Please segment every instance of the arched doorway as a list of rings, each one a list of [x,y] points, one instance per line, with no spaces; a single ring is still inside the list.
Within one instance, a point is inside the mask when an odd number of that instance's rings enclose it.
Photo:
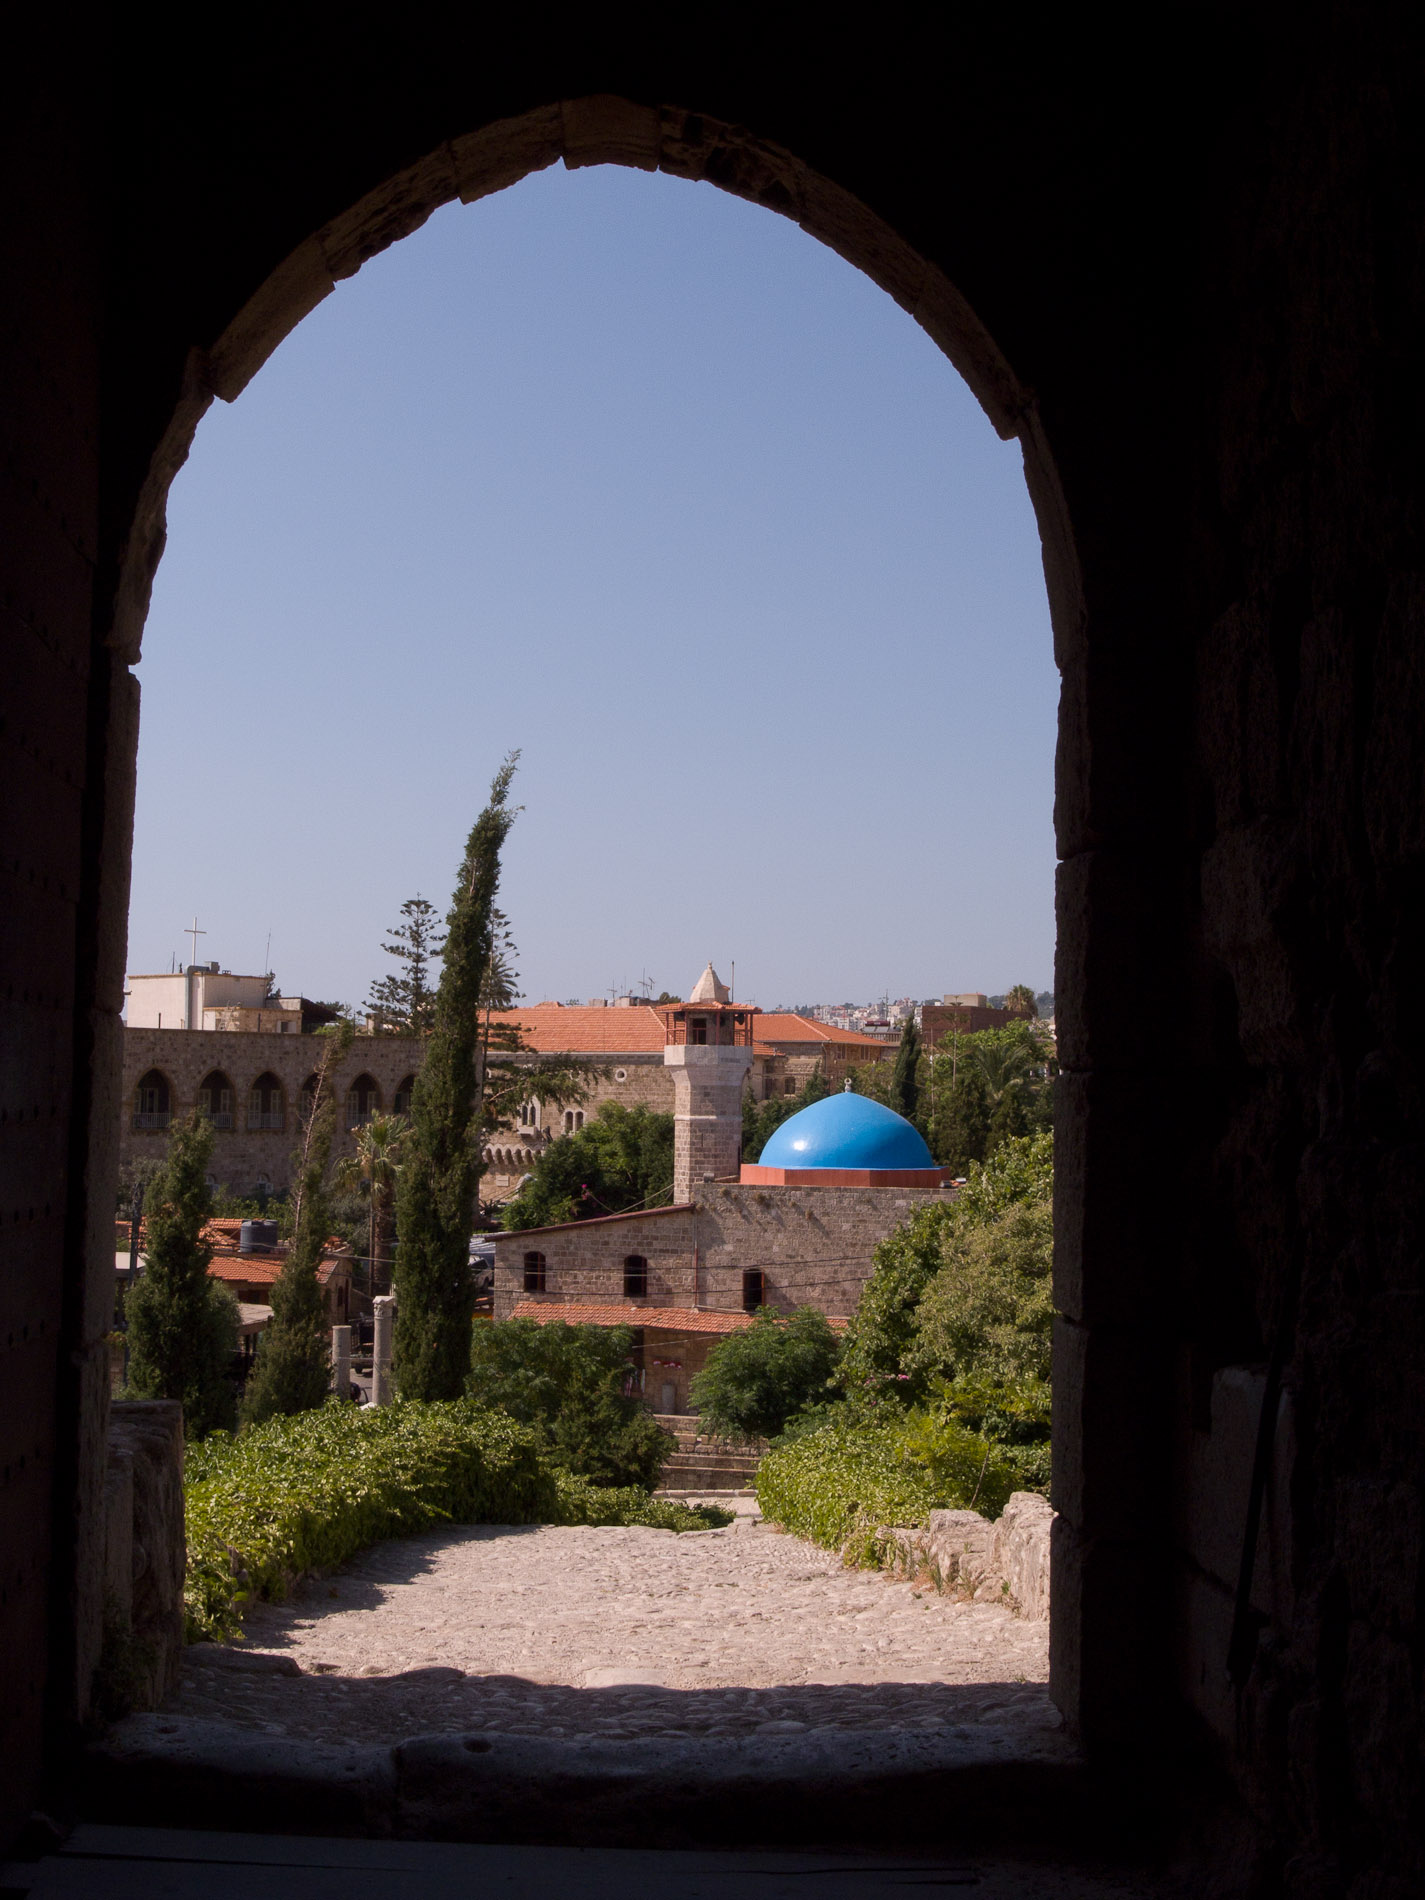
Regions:
[[[218,1131],[231,1131],[235,1125],[235,1091],[231,1078],[222,1070],[212,1070],[202,1078],[197,1093],[197,1106]]]

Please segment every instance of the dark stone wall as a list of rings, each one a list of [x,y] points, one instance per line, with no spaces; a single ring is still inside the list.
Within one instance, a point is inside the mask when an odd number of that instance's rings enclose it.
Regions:
[[[91,1578],[103,1466],[102,1295],[113,1157],[137,648],[168,483],[209,400],[235,397],[269,349],[336,282],[451,196],[478,197],[547,162],[620,162],[708,179],[805,223],[914,311],[1024,453],[1042,531],[1063,691],[1058,773],[1060,1086],[1054,1692],[1092,1753],[1175,1762],[1195,1744],[1224,1765],[1255,1828],[1263,1880],[1296,1894],[1417,1890],[1421,1801],[1421,1071],[1414,986],[1422,937],[1421,154],[1421,47],[1384,4],[1180,8],[1138,30],[1076,12],[900,9],[837,33],[809,7],[610,17],[556,5],[519,24],[414,4],[376,33],[329,13],[274,13],[216,27],[129,15],[109,38],[61,7],[18,52],[0,215],[15,294],[6,325],[4,830],[6,1035],[0,1173],[9,1308],[0,1335],[0,1466],[6,1481],[0,1644],[16,1694],[0,1713],[0,1780],[13,1822],[40,1788],[40,1722],[48,1710],[51,1773],[86,1702],[99,1625]],[[1235,1685],[1226,1666],[1255,1463],[1265,1488]]]

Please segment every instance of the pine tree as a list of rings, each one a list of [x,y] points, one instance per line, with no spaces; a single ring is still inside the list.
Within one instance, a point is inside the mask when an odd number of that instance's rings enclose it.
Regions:
[[[917,1114],[920,1092],[918,1075],[922,1041],[913,1014],[904,1021],[890,1088],[890,1107],[913,1123]]]
[[[436,907],[419,894],[402,905],[401,914],[407,921],[392,928],[382,949],[404,967],[373,983],[366,1007],[376,1017],[379,1028],[391,1033],[422,1035],[431,1029],[436,993],[430,983],[431,963],[442,956],[445,940],[438,935]]]
[[[172,1127],[165,1163],[148,1185],[146,1196],[146,1267],[126,1299],[129,1352],[128,1390],[134,1397],[178,1399],[183,1404],[185,1433],[194,1438],[233,1424],[234,1394],[228,1371],[240,1336],[237,1308],[230,1292],[207,1274],[213,1249],[201,1237],[212,1210],[212,1195],[206,1175],[213,1148],[213,1126],[206,1116],[197,1110]]]
[[[242,1406],[243,1423],[252,1425],[272,1416],[312,1409],[324,1403],[330,1383],[326,1314],[317,1275],[330,1230],[327,1175],[335,1126],[335,1074],[352,1041],[352,1026],[343,1023],[327,1036],[305,1125],[293,1210],[293,1235],[279,1276],[272,1290],[273,1318],[262,1335]]]
[[[499,943],[494,902],[499,880],[501,850],[516,814],[506,802],[518,755],[513,752],[495,776],[488,804],[471,831],[448,923],[443,969],[426,1059],[414,1092],[411,1129],[398,1188],[397,1225],[395,1372],[402,1397],[427,1400],[452,1399],[461,1395],[470,1358],[474,1287],[469,1265],[469,1239],[476,1214],[481,1162],[484,1080],[482,1003]]]

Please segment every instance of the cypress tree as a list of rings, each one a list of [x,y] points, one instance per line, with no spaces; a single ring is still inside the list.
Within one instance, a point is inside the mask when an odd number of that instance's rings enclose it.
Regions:
[[[917,1114],[920,1093],[918,1076],[921,1048],[920,1032],[913,1016],[909,1016],[904,1023],[891,1082],[889,1105],[898,1113],[913,1122]]]
[[[410,1131],[397,1197],[395,1373],[401,1396],[424,1401],[460,1397],[470,1361],[474,1291],[468,1256],[480,1178],[484,1081],[481,1006],[490,968],[499,946],[496,902],[502,848],[516,814],[506,803],[518,753],[511,754],[494,778],[488,804],[471,830],[452,906],[426,1061],[414,1088]]]
[[[352,1042],[351,1024],[343,1023],[327,1036],[305,1129],[295,1198],[293,1238],[272,1293],[273,1317],[262,1337],[242,1405],[243,1423],[252,1425],[272,1416],[316,1408],[325,1402],[330,1382],[326,1316],[317,1274],[330,1229],[327,1177],[336,1117],[335,1074]]]
[[[982,1076],[974,1066],[961,1065],[944,1107],[937,1114],[931,1146],[938,1162],[958,1175],[966,1172],[970,1161],[983,1161],[986,1155],[990,1115],[988,1092]]]
[[[172,1127],[165,1163],[146,1189],[146,1269],[129,1291],[126,1307],[129,1350],[128,1390],[133,1397],[177,1399],[183,1404],[185,1433],[192,1438],[234,1424],[234,1394],[228,1371],[239,1338],[239,1316],[231,1293],[207,1274],[212,1250],[200,1237],[213,1209],[207,1173],[213,1146],[213,1128],[207,1117],[196,1110]]]

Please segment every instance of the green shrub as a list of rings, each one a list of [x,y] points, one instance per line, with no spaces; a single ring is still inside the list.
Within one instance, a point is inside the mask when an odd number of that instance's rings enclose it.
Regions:
[[[850,1550],[860,1561],[870,1560],[870,1550],[859,1547],[880,1526],[924,1526],[931,1509],[976,1507],[987,1516],[997,1516],[1014,1486],[1014,1472],[988,1440],[955,1425],[911,1427],[900,1420],[857,1426],[835,1423],[772,1447],[760,1463],[756,1481],[759,1508],[768,1519],[827,1548]]]
[[[712,1352],[703,1370],[694,1377],[690,1396],[703,1424],[716,1433],[739,1438],[776,1437],[792,1417],[828,1397],[828,1385],[839,1358],[839,1343],[823,1313],[807,1306],[785,1318],[764,1307],[756,1314],[750,1328],[731,1335]]]
[[[244,1604],[256,1600],[280,1601],[305,1574],[338,1566],[369,1545],[444,1523],[652,1524],[659,1528],[699,1530],[730,1521],[726,1513],[680,1506],[644,1493],[601,1488],[555,1467],[541,1454],[532,1431],[509,1418],[458,1401],[428,1404],[409,1402],[366,1412],[336,1401],[314,1411],[274,1418],[236,1438],[217,1432],[187,1452],[185,1620],[189,1641],[235,1636]]]
[[[676,1442],[623,1386],[633,1364],[631,1330],[519,1319],[475,1325],[466,1393],[475,1404],[503,1413],[532,1428],[538,1443],[552,1461],[600,1485],[652,1489]]]

